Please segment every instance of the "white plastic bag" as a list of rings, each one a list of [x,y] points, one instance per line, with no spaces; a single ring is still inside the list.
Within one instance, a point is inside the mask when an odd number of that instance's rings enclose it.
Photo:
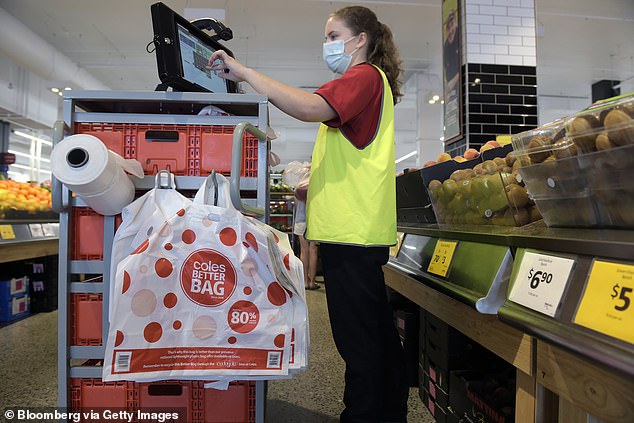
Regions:
[[[277,280],[269,250],[278,248],[273,235],[229,206],[228,180],[218,175],[218,203],[228,207],[221,207],[205,204],[211,177],[206,180],[192,203],[181,209],[154,230],[134,252],[118,264],[111,301],[112,309],[103,370],[103,379],[107,381],[120,380],[143,381],[161,379],[243,379],[252,376],[283,376],[288,375],[294,311],[291,295]]]
[[[110,261],[110,294],[109,298],[113,298],[117,267],[120,262],[140,246],[148,237],[151,233],[179,210],[188,207],[192,201],[181,194],[175,188],[174,175],[167,171],[160,171],[155,177],[155,187],[123,209],[122,214],[122,222],[115,233]],[[113,301],[109,302],[109,316],[111,316]]]
[[[286,167],[282,176],[283,182],[290,186],[294,188],[300,184],[303,180],[308,180],[310,173],[310,163],[306,162],[292,161]]]

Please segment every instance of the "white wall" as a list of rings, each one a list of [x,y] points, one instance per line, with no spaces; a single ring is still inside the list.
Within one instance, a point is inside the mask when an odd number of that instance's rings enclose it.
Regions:
[[[0,108],[4,109],[0,118],[24,124],[27,127],[40,129],[46,127],[52,127],[54,121],[58,119],[58,108],[59,96],[52,93],[44,80],[21,67],[8,57],[0,53]]]

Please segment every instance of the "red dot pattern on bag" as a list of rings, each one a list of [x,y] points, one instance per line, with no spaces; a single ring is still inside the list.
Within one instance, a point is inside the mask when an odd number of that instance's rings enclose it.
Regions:
[[[258,245],[257,241],[255,237],[251,232],[247,232],[246,236],[245,234],[245,239],[248,244],[255,249],[256,253],[258,250]]]
[[[177,215],[181,217],[184,216],[185,212],[185,210],[184,209],[180,209],[177,213]]]
[[[165,278],[167,277],[172,273],[173,269],[172,263],[167,259],[163,258],[161,258],[156,261],[155,265],[155,269],[156,273],[159,277]]]
[[[274,281],[274,282],[270,283],[267,290],[267,296],[270,303],[276,306],[280,306],[286,303],[286,295],[284,290],[278,282]]]
[[[173,293],[169,292],[171,293],[166,294],[163,300],[165,307],[169,308],[173,308],[177,303],[177,296]]]
[[[162,328],[160,324],[156,322],[150,322],[144,329],[144,337],[146,341],[150,343],[154,343],[158,341],[162,336]]]
[[[290,272],[290,253],[284,256],[283,261],[284,264],[288,271],[289,270]]]
[[[173,322],[173,327],[175,330],[179,330],[182,326],[182,324],[180,320],[177,320]]]
[[[232,228],[225,228],[220,231],[219,236],[220,241],[225,245],[230,247],[234,245],[237,241],[237,236],[236,231]]]
[[[196,235],[194,231],[188,229],[183,232],[182,237],[183,242],[187,244],[192,244],[195,240],[196,239]]]
[[[283,348],[284,346],[285,340],[285,336],[284,334],[280,334],[276,336],[274,340],[274,345],[279,348]]]
[[[236,288],[237,280],[237,276],[236,271],[231,262],[227,257],[217,251],[210,249],[200,249],[190,254],[185,261],[182,267],[180,279],[182,288],[187,297],[199,305],[212,307],[220,305],[227,301],[233,294]]]
[[[251,295],[252,293],[252,288],[250,287],[245,287],[243,290],[244,294],[247,295]]]
[[[124,333],[118,330],[117,329],[115,343],[115,347],[121,346],[120,345],[123,343],[124,339]]]
[[[256,305],[249,301],[240,300],[233,304],[230,308],[228,314],[228,323],[232,330],[239,333],[248,333],[255,329],[259,321],[260,314]]]
[[[228,338],[228,343],[231,344],[235,344],[237,341],[236,337],[232,336]]]
[[[124,271],[123,279],[122,294],[126,292],[129,288],[131,283],[131,279],[129,273],[126,271]]]
[[[164,247],[165,249],[169,251],[170,250],[172,250],[173,246],[171,243],[166,243]]]
[[[146,251],[149,245],[149,239],[146,239],[143,243],[139,245],[139,247],[131,253],[132,255],[137,254],[144,253],[142,252]]]

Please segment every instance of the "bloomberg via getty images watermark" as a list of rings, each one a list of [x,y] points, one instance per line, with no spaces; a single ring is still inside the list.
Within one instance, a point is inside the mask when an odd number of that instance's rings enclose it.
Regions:
[[[139,409],[134,411],[123,410],[119,409],[84,409],[80,411],[68,411],[61,409],[52,409],[44,410],[40,409],[18,408],[6,408],[3,415],[7,421],[22,422],[43,422],[47,421],[56,422],[60,421],[75,422],[107,421],[116,423],[123,422],[157,422],[161,423],[174,422],[185,422],[186,413],[178,412],[172,410],[168,411],[144,410]]]

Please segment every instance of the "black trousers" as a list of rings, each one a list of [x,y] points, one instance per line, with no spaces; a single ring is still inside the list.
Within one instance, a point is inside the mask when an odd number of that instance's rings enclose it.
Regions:
[[[346,365],[344,400],[345,409],[341,415],[340,422],[348,423],[406,422],[409,387],[406,377],[404,352],[397,332],[393,322],[392,311],[387,301],[385,282],[382,267],[388,261],[389,251],[388,247],[363,247],[321,243],[320,247],[329,315],[335,344]]]

